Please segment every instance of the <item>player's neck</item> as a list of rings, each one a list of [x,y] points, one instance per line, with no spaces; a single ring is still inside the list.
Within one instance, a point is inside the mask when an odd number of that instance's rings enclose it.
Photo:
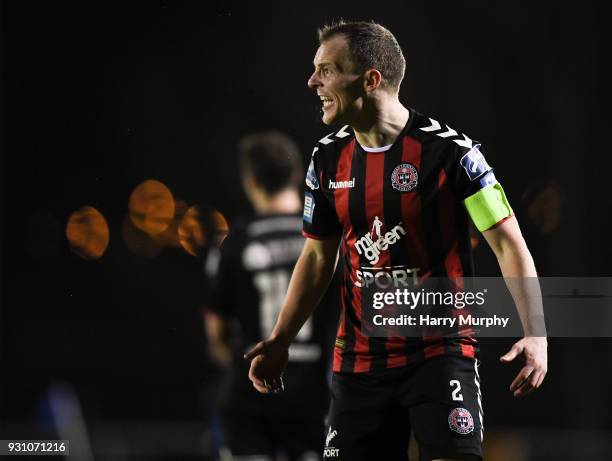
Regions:
[[[375,148],[392,144],[397,138],[407,123],[409,118],[409,110],[403,106],[395,96],[390,98],[376,101],[373,104],[364,106],[362,116],[358,122],[351,124],[356,136],[357,141],[363,146]]]
[[[259,200],[254,200],[253,203],[255,210],[258,214],[296,214],[301,210],[302,206],[301,200],[299,195],[295,189],[291,188],[279,192],[271,196],[263,197]]]

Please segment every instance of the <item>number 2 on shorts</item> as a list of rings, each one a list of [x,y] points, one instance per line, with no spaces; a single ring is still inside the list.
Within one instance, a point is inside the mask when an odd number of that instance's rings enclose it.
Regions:
[[[463,397],[461,393],[460,394],[461,389],[461,385],[459,381],[454,379],[449,381],[449,386],[450,384],[451,388],[455,387],[451,394],[453,402],[454,401],[463,401]]]

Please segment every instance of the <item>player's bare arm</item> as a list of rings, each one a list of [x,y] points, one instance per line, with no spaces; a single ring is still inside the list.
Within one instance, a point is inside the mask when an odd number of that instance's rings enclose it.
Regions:
[[[510,362],[520,355],[524,356],[525,364],[511,384],[510,389],[515,396],[525,396],[541,386],[547,372],[547,340],[542,329],[543,311],[539,283],[533,283],[538,279],[533,259],[522,236],[516,217],[511,217],[494,228],[483,232],[484,237],[496,255],[502,274],[506,278],[508,287],[517,307],[525,333],[525,337],[514,344],[510,351],[500,358],[501,362]]]
[[[251,360],[249,375],[254,387],[261,393],[268,393],[279,386],[281,381],[281,376],[287,364],[289,345],[318,304],[332,278],[336,261],[339,237],[334,237],[324,240],[319,240],[307,238],[304,247],[295,267],[288,289],[286,298],[270,338],[257,344],[252,350],[245,354],[245,359]]]

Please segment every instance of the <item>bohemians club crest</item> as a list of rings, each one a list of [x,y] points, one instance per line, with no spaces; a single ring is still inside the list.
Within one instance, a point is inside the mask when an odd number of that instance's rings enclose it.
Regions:
[[[402,192],[408,192],[414,190],[418,184],[418,173],[416,167],[410,163],[403,163],[394,168],[391,177],[391,182],[393,189]]]
[[[451,430],[459,434],[466,435],[471,433],[474,429],[474,422],[472,416],[468,410],[463,408],[454,408],[450,413],[448,419],[449,426]]]

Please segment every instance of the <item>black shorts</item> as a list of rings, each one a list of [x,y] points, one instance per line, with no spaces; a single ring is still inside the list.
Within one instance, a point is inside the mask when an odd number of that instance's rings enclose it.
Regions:
[[[221,412],[221,421],[224,438],[223,447],[221,451],[221,461],[229,460],[236,461],[273,461],[278,453],[283,453],[286,459],[290,461],[319,461],[324,437],[324,424],[323,415],[317,412],[292,411],[278,412],[254,411],[235,409],[226,409]]]
[[[330,460],[355,461],[381,459],[391,461],[408,459],[408,442],[412,431],[418,443],[421,461],[443,458],[462,459],[482,459],[483,418],[477,360],[453,356],[442,356],[429,359],[420,364],[367,373],[334,373],[332,383],[332,398],[323,458]]]

